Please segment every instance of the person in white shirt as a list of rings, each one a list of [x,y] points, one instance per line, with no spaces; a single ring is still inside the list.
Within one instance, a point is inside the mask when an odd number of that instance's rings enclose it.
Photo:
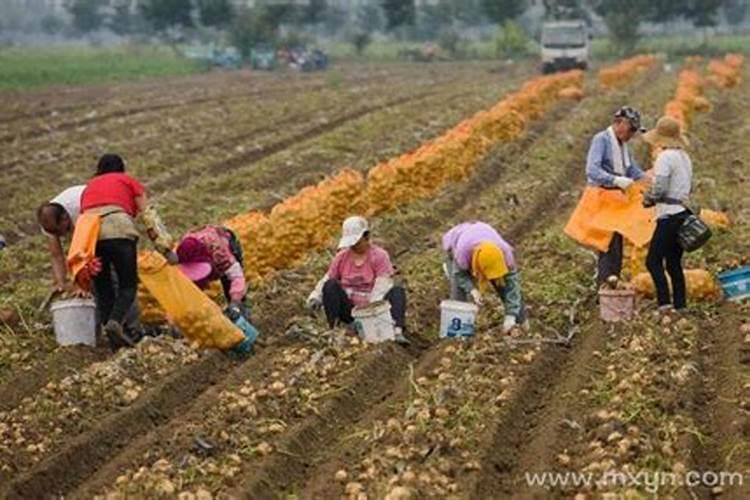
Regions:
[[[666,116],[659,119],[655,128],[643,135],[643,139],[652,147],[658,149],[658,155],[655,161],[654,173],[655,177],[651,190],[644,195],[644,206],[655,206],[657,223],[649,248],[646,262],[648,270],[655,284],[658,306],[663,311],[674,308],[678,310],[686,307],[685,280],[682,265],[683,250],[678,242],[678,232],[686,217],[691,213],[686,206],[691,192],[692,180],[692,161],[685,150],[689,144],[687,140],[682,134],[679,123],[673,118]],[[672,298],[665,273],[665,268],[670,277],[672,286]]]
[[[62,240],[72,237],[75,226],[81,212],[81,200],[85,185],[77,185],[66,189],[51,200],[41,205],[37,211],[37,219],[43,234],[47,237],[53,272],[53,294],[65,293],[80,297],[82,293],[68,278],[68,272],[66,254]],[[138,339],[144,334],[140,323],[138,302],[135,301],[124,318],[124,327],[128,332],[131,338]]]
[[[55,292],[73,292],[73,287],[67,278],[67,269],[65,252],[63,248],[62,240],[71,236],[80,213],[81,207],[81,197],[86,185],[76,185],[65,190],[51,200],[41,205],[37,211],[37,219],[43,234],[47,235],[48,247],[51,258]]]

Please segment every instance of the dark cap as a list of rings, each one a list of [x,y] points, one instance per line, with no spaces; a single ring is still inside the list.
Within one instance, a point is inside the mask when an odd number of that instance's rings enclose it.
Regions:
[[[628,106],[624,106],[617,110],[614,115],[614,118],[624,118],[628,120],[631,126],[634,130],[642,133],[647,130],[641,126],[641,116],[639,112],[633,108]]]

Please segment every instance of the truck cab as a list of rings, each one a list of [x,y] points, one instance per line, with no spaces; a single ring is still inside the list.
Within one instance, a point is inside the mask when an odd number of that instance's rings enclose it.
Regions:
[[[545,74],[570,69],[586,69],[589,63],[590,53],[590,36],[586,23],[581,20],[572,20],[568,21],[557,21],[544,23],[542,30],[541,45],[542,70]]]

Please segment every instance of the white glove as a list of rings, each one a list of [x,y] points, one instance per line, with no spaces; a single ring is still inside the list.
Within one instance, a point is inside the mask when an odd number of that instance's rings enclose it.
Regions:
[[[470,294],[474,303],[479,306],[480,306],[484,304],[484,300],[481,295],[480,291],[475,288],[470,291]]]
[[[516,325],[516,320],[515,316],[510,315],[506,315],[504,319],[503,328],[503,332],[504,334],[508,334]]]
[[[314,311],[316,311],[322,307],[322,303],[318,296],[312,295],[310,295],[306,301],[306,306],[309,310]]]
[[[627,177],[621,176],[615,176],[613,181],[614,185],[624,191],[630,187],[634,183],[633,179]]]

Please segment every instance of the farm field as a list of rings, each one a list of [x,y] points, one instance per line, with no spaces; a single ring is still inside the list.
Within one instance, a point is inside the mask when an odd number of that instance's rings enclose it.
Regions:
[[[0,232],[9,240],[0,264],[0,498],[36,498],[57,494],[68,498],[507,498],[511,497],[646,498],[655,493],[676,498],[747,498],[750,494],[750,310],[747,303],[696,302],[681,319],[661,319],[648,299],[633,322],[611,326],[599,321],[592,280],[594,260],[561,232],[584,187],[585,157],[591,136],[608,125],[613,110],[626,104],[639,108],[651,126],[677,92],[678,72],[654,60],[613,88],[600,86],[596,72],[540,81],[532,64],[478,63],[347,65],[316,75],[218,73],[147,82],[9,93],[0,108]],[[410,346],[366,345],[353,338],[337,337],[303,309],[304,298],[331,261],[332,247],[312,248],[294,262],[252,281],[253,317],[266,340],[250,358],[238,360],[217,352],[197,351],[171,337],[146,338],[135,348],[112,355],[106,349],[56,348],[47,315],[35,311],[48,289],[49,260],[34,221],[34,207],[69,185],[85,182],[101,152],[118,151],[148,188],[174,232],[254,211],[267,214],[278,203],[348,167],[356,176],[452,133],[467,119],[508,99],[508,107],[496,108],[521,117],[513,134],[495,130],[460,176],[446,176],[416,197],[402,192],[398,203],[370,211],[374,238],[391,252],[408,293]],[[697,180],[695,198],[699,205],[729,212],[733,225],[687,259],[687,267],[719,271],[750,255],[749,88],[746,64],[737,87],[704,86],[711,109],[692,115],[689,131]],[[477,336],[469,341],[438,340],[439,301],[447,295],[438,241],[452,224],[477,218],[497,226],[516,248],[533,325],[526,344],[501,335],[502,307],[482,307]],[[528,474],[577,472],[597,479],[610,470],[632,475],[720,471],[745,474],[746,483],[719,486],[706,477],[696,485],[639,483],[575,482],[538,487]],[[559,88],[581,84],[582,99],[560,99]],[[567,346],[543,342],[558,335],[571,337]],[[639,158],[648,165],[646,147],[636,143]],[[707,76],[706,60],[692,66]]]

